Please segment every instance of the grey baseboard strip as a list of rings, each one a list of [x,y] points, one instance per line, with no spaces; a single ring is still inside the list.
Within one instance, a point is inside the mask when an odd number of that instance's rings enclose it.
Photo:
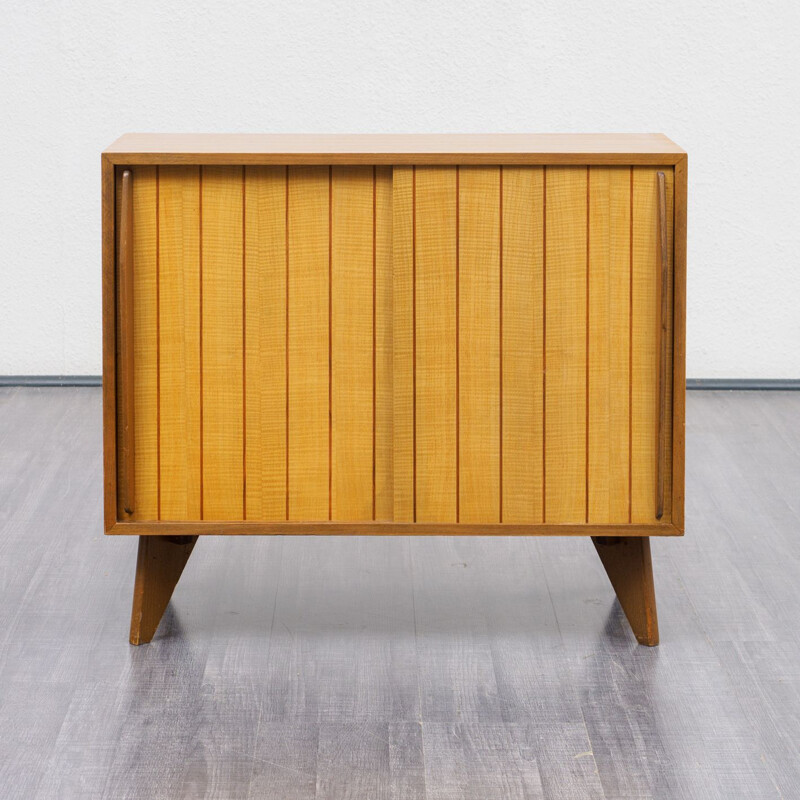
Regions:
[[[46,375],[10,375],[4,376],[0,375],[0,387],[94,387],[102,385],[102,377],[98,375],[68,375],[64,376]]]
[[[800,379],[714,379],[692,378],[687,380],[687,390],[727,390],[740,391],[757,390],[761,391],[769,390],[795,391],[800,390]],[[96,387],[102,385],[102,378],[98,375],[72,375],[64,376],[42,375],[0,375],[0,387]]]
[[[687,390],[728,390],[741,391],[756,390],[760,391],[769,390],[795,391],[800,389],[800,379],[711,379],[693,378],[687,380]]]

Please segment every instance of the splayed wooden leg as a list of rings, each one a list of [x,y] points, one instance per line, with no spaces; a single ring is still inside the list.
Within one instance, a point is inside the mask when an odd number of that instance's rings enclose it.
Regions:
[[[639,643],[654,647],[659,641],[658,626],[649,537],[592,537],[595,546],[622,608]]]
[[[134,645],[150,642],[156,631],[160,621],[197,539],[197,536],[148,536],[139,536],[139,542],[130,633],[130,642]]]

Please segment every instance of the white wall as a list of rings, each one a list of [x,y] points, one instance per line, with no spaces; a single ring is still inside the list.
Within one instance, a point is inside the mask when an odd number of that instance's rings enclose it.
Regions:
[[[0,374],[98,374],[101,368],[99,151],[124,131],[400,132],[664,131],[690,153],[688,375],[696,377],[800,377],[800,50],[800,5],[792,0],[752,3],[576,1],[420,2],[345,0],[335,3],[183,0],[179,2],[79,3],[0,0]]]

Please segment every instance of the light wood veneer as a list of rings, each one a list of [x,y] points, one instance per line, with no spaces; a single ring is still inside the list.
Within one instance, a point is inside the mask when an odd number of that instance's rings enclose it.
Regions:
[[[278,533],[563,534],[596,536],[599,552],[651,578],[650,560],[630,547],[609,549],[618,538],[681,534],[683,525],[686,154],[662,135],[333,136],[165,135],[126,134],[103,154],[105,495],[107,532],[175,537],[212,533]]]

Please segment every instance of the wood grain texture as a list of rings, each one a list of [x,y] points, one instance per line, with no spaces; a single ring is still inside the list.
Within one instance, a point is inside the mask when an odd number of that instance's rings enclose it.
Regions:
[[[118,271],[119,301],[119,334],[120,366],[119,377],[122,389],[119,407],[120,429],[120,460],[119,483],[120,517],[124,518],[132,516],[135,505],[135,399],[134,388],[135,370],[134,339],[134,237],[133,180],[131,170],[123,170],[120,178],[118,207],[119,211],[119,267]]]
[[[118,516],[117,499],[117,368],[117,295],[116,230],[116,190],[115,169],[107,157],[103,156],[101,162],[102,254],[102,373],[103,462],[104,527],[106,531],[115,523]]]
[[[666,399],[665,417],[666,421],[665,444],[664,515],[662,519],[672,522],[673,488],[673,475],[672,462],[674,458],[672,417],[674,413],[674,391],[672,378],[675,368],[675,352],[681,336],[685,336],[685,330],[680,334],[676,332],[674,316],[675,288],[675,169],[664,168],[666,189],[667,257],[667,297],[666,326]],[[685,394],[685,377],[682,390]],[[683,452],[677,457],[683,458]]]
[[[630,284],[630,169],[625,167],[592,167],[589,172],[589,268],[588,303],[589,330],[588,377],[588,522],[627,522],[629,509],[629,416]]]
[[[202,175],[202,380],[203,518],[210,520],[242,519],[244,494],[243,445],[243,167],[226,167],[203,167]]]
[[[545,378],[545,467],[546,471],[545,522],[580,522],[586,519],[586,285],[587,169],[578,167],[555,167],[546,171],[547,192],[546,295],[545,317],[546,333]]]
[[[206,538],[196,546],[151,647],[131,651],[125,644],[137,541],[97,540],[101,521],[101,390],[97,388],[0,389],[0,501],[4,573],[0,631],[1,731],[0,797],[9,800],[91,797],[314,798],[320,730],[351,709],[360,710],[364,737],[392,741],[389,762],[380,741],[358,745],[359,759],[342,762],[342,776],[356,768],[378,797],[393,796],[391,763],[403,763],[406,779],[422,768],[402,759],[419,749],[388,738],[376,726],[386,719],[420,728],[428,798],[460,797],[505,775],[508,781],[492,796],[513,796],[526,774],[539,770],[544,797],[603,797],[613,798],[792,797],[800,781],[796,736],[800,598],[797,592],[800,459],[800,392],[687,392],[687,537],[679,542],[652,542],[662,648],[638,648],[598,558],[588,541],[489,538],[411,539]],[[337,781],[336,762],[327,744],[322,773],[328,786]],[[266,677],[274,674],[287,689],[277,716],[268,714],[280,701]],[[335,659],[352,647],[361,680],[349,682],[350,664]],[[482,693],[476,677],[485,664],[498,693]],[[490,720],[473,711],[481,701],[502,714]],[[60,498],[59,525],[53,525],[53,497]],[[398,703],[410,690],[420,705]],[[453,699],[474,699],[459,710]]]
[[[197,536],[177,537],[140,537],[139,542],[130,631],[130,644],[140,645],[151,641],[156,631],[176,585],[197,540]]]
[[[425,798],[421,727],[415,722],[384,722],[377,724],[352,722],[327,724],[320,726],[319,749],[317,755],[316,796],[330,798],[349,798],[394,796],[416,800]],[[377,770],[363,769],[365,763],[380,765]]]
[[[297,134],[146,134],[135,133],[124,135],[105,150],[105,155],[115,163],[272,164],[350,164],[382,165],[525,164],[672,164],[685,156],[684,151],[662,134],[369,134],[365,135]]]
[[[159,380],[160,456],[159,463],[160,519],[195,520],[201,517],[200,474],[200,282],[199,167],[162,166],[159,170]]]
[[[375,500],[374,517],[379,520],[392,520],[394,507],[393,396],[393,320],[394,316],[393,295],[393,198],[392,172],[391,167],[375,167],[375,349]]]
[[[330,170],[323,167],[291,167],[289,171],[288,212],[288,376],[289,386],[288,487],[289,503],[288,518],[296,520],[328,519],[329,515],[329,431],[329,402],[330,382],[329,359],[329,280],[330,258],[329,222],[330,204]]]
[[[593,542],[614,589],[621,606],[639,643],[653,647],[659,643],[659,635],[650,546],[648,537],[609,539],[594,537]]]
[[[426,726],[425,737],[426,773],[434,790],[427,796],[439,798],[469,798],[473,800],[492,797],[512,798],[518,800],[546,797],[537,759],[528,756],[528,752],[539,751],[539,743],[530,749],[525,736],[515,736],[519,731],[516,725],[507,725],[484,721],[480,724],[459,722],[447,723],[435,721]]]
[[[643,524],[529,523],[488,523],[361,521],[239,521],[217,521],[182,522],[156,521],[132,522],[122,521],[117,523],[107,532],[111,535],[186,535],[200,533],[206,535],[268,535],[279,534],[302,535],[340,535],[345,534],[378,536],[387,535],[427,535],[542,536],[674,536],[683,534],[670,523],[662,522]]]
[[[657,410],[656,499],[656,519],[663,518],[665,500],[664,491],[667,466],[666,462],[667,390],[667,353],[669,294],[668,284],[669,278],[669,270],[667,246],[667,219],[666,182],[664,172],[658,171],[657,176],[658,218],[657,222],[658,242],[658,274],[657,295],[658,317],[657,337],[658,363],[657,390],[658,405]]]
[[[279,520],[286,518],[286,260],[286,200],[287,172],[285,167],[248,167],[245,172],[245,390],[246,431],[245,435],[246,519]]]
[[[632,327],[635,333],[632,342],[632,385],[631,522],[648,522],[655,519],[656,451],[657,383],[657,218],[656,169],[633,168],[632,205],[633,221],[632,300]]]
[[[374,462],[373,444],[374,418],[374,320],[373,307],[375,268],[373,243],[374,193],[373,169],[369,167],[335,167],[332,172],[331,332],[331,414],[332,436],[331,464],[332,476],[331,499],[332,518],[339,520],[365,520],[373,518]]]
[[[503,167],[503,242],[502,357],[503,431],[502,448],[503,496],[502,501],[503,521],[511,523],[543,522],[543,430],[543,291],[544,221],[543,168]]]
[[[655,179],[656,167],[502,167],[485,167],[189,167],[140,168],[144,193],[135,197],[138,273],[148,307],[135,313],[155,316],[156,337],[144,342],[148,326],[140,321],[136,403],[149,396],[150,423],[135,427],[155,467],[154,506],[136,521],[190,521],[201,516],[231,533],[243,519],[248,533],[272,532],[271,524],[290,518],[292,532],[333,532],[324,522],[426,523],[445,533],[448,525],[509,522],[519,533],[572,532],[587,521],[609,532],[631,521],[649,535],[671,534],[672,494],[674,421],[667,434],[664,526],[655,521],[656,345],[648,352],[648,332],[655,334],[657,289],[655,187],[648,197],[647,175]],[[682,327],[671,295],[681,279],[672,268],[675,173],[666,166],[669,274],[667,372],[674,375],[682,365],[673,361],[673,327]],[[204,508],[218,476],[229,485],[218,490],[218,510]],[[297,511],[289,514],[295,472]],[[135,531],[111,521],[106,526],[118,533]],[[385,530],[379,523],[361,530],[372,534]],[[667,419],[671,417],[671,385],[667,386]],[[650,509],[635,510],[647,493]],[[203,314],[191,314],[202,298]],[[638,467],[651,461],[649,476]]]
[[[686,258],[688,161],[685,156],[674,167],[673,216],[674,232],[672,253],[674,261],[673,289],[672,337],[674,348],[672,375],[672,415],[671,442],[672,480],[671,484],[672,504],[672,521],[682,532],[684,528],[685,433],[686,379],[685,369],[686,331]]]
[[[500,293],[501,273],[500,250],[500,169],[495,167],[464,167],[459,173],[458,291],[459,425],[458,442],[459,452],[458,519],[463,522],[500,522]]]
[[[157,172],[155,167],[136,168],[133,184],[133,213],[134,223],[133,246],[133,314],[134,388],[135,506],[132,518],[138,520],[158,520],[158,326],[157,309],[158,297],[157,230]]]
[[[657,168],[635,167],[633,171],[633,201],[632,328],[634,332],[632,356],[632,382],[631,507],[631,522],[649,522],[655,520],[655,500],[658,421],[658,327],[659,323],[658,286],[660,275],[658,266],[657,189]],[[671,414],[671,391],[667,391],[667,412]],[[667,194],[672,195],[672,174],[667,184]],[[668,346],[668,367],[671,371],[671,356],[672,346]],[[669,497],[671,486],[665,486],[665,496]],[[671,449],[671,435],[667,442],[668,454]],[[671,201],[668,205],[668,218],[672,207]],[[668,231],[668,238],[671,243],[672,235]]]
[[[253,678],[262,686],[270,686],[270,692],[255,691],[263,698],[263,721],[307,720],[333,724],[349,722],[366,725],[373,722],[413,718],[419,703],[416,669],[411,567],[407,542],[396,537],[375,548],[375,541],[362,538],[311,540],[297,537],[283,542],[281,568],[284,578],[274,591],[275,617],[271,635],[272,658],[268,670],[256,662]],[[348,630],[372,631],[375,627],[394,630],[391,654],[371,635],[352,637],[335,632],[346,619]],[[339,569],[340,560],[358,562],[362,567],[356,572]],[[322,683],[316,678],[322,670],[330,677]],[[377,662],[384,665],[374,671]]]
[[[393,354],[392,372],[393,376],[393,519],[398,522],[414,522],[414,458],[415,394],[414,361],[415,355],[414,318],[415,238],[414,234],[416,182],[415,167],[398,167],[393,170],[392,191],[393,226],[392,230]]]
[[[415,246],[415,324],[416,354],[415,367],[416,467],[415,520],[422,522],[445,522],[457,520],[457,436],[456,339],[457,213],[456,168],[421,167],[416,169]]]

